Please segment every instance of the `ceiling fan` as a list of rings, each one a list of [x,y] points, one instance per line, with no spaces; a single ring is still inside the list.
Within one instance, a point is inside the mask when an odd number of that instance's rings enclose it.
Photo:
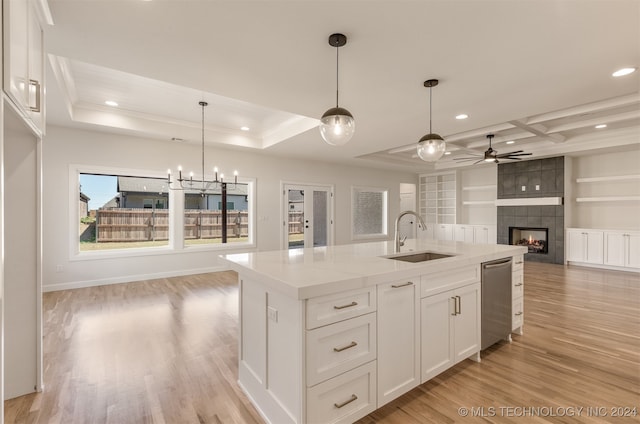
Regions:
[[[515,151],[507,153],[498,154],[498,151],[492,148],[492,139],[494,136],[494,134],[489,134],[486,136],[489,140],[489,147],[482,156],[480,155],[469,157],[465,157],[453,158],[453,160],[462,162],[475,160],[474,164],[485,162],[490,162],[499,163],[499,159],[521,160],[520,156],[527,156],[533,153],[526,153],[522,150]]]

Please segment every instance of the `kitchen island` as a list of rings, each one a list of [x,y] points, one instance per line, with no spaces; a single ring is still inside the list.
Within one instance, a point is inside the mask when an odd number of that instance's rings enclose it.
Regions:
[[[516,267],[521,270],[525,246],[485,245],[433,240],[408,240],[399,253],[394,253],[394,242],[380,242],[301,249],[224,255],[220,258],[239,274],[240,288],[239,383],[266,421],[274,424],[295,423],[351,423],[468,357],[479,362],[481,310],[480,263],[513,256],[514,283],[523,286]],[[432,252],[437,259],[411,263],[393,258],[416,252]],[[521,309],[513,319],[514,327],[521,333],[523,316]]]

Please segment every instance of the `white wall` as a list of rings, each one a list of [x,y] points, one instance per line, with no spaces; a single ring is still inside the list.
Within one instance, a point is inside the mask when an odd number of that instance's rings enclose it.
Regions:
[[[70,260],[69,245],[76,242],[77,229],[69,230],[69,164],[135,169],[164,172],[181,164],[185,170],[200,168],[200,146],[192,144],[184,144],[49,126],[43,145],[44,174],[43,261],[43,287],[44,291],[91,285],[130,281],[161,276],[178,275],[219,269],[217,255],[226,252],[216,251],[184,251],[177,253],[149,256],[131,256],[120,258],[85,260]],[[393,228],[393,221],[399,212],[399,183],[417,183],[417,175],[410,173],[390,172],[369,168],[356,168],[339,165],[274,157],[259,152],[206,148],[205,161],[212,166],[216,165],[230,174],[233,169],[238,169],[241,175],[256,178],[257,249],[262,251],[280,249],[281,181],[335,185],[335,244],[350,243],[350,225],[351,185],[357,185],[389,189],[390,206],[388,228]],[[55,272],[60,264],[63,272]],[[336,148],[336,155],[340,155],[340,150]]]
[[[640,175],[640,148],[631,151],[580,156],[574,157],[572,163],[572,177],[570,182],[573,190],[571,198],[565,198],[565,204],[571,201],[571,226],[581,228],[624,229],[631,229],[640,230],[640,201],[577,202],[575,198],[618,196],[640,196],[640,180],[612,181],[589,183],[576,183],[576,178],[631,175]]]
[[[463,190],[467,187],[496,186],[497,182],[497,165],[492,163],[487,165],[482,164],[461,169],[458,173],[459,184],[460,188],[459,194],[460,198],[458,204],[458,218],[457,222],[461,224],[480,225],[497,225],[497,210],[495,205],[491,204],[464,205],[464,201],[494,201],[497,197],[497,186],[487,190]]]

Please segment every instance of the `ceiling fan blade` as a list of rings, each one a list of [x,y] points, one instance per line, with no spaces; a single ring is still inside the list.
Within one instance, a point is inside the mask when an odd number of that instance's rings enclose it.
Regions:
[[[485,162],[485,159],[481,159],[473,163],[473,165],[480,163]]]
[[[530,153],[503,153],[505,154],[500,154],[495,157],[502,158],[510,157],[523,156],[528,156],[532,154]]]

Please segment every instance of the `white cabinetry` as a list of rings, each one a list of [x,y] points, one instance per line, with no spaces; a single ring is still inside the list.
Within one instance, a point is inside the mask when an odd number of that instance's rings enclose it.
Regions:
[[[419,290],[420,277],[388,283],[377,285],[377,292],[378,306],[377,310],[378,324],[378,408],[420,384],[420,375]]]
[[[464,359],[479,353],[480,349],[480,305],[481,301],[480,292],[480,272],[478,264],[443,273],[421,278],[421,344],[421,383],[426,381]]]
[[[42,135],[44,131],[44,109],[45,101],[43,33],[40,16],[47,14],[41,9],[46,2],[37,2],[29,0],[5,0],[3,4],[4,28],[4,90],[12,100],[14,105],[37,135]]]
[[[465,225],[456,225],[454,232],[454,240],[458,241],[470,243],[474,243],[474,227]]]
[[[453,226],[452,232],[454,240],[463,242],[481,244],[496,244],[496,225],[477,225],[457,224]]]
[[[447,240],[451,241],[454,240],[454,225],[448,224],[436,224],[435,227],[435,239],[440,240]]]
[[[606,265],[636,268],[640,268],[640,233],[627,231],[604,231],[604,244],[605,248],[604,257],[604,264]]]
[[[523,268],[524,260],[523,255],[513,256],[512,269],[512,332],[522,335],[523,333],[524,307],[523,297],[524,293],[524,275]]]
[[[604,236],[602,231],[597,231],[585,229],[567,229],[567,261],[595,264],[603,264],[603,248]]]

